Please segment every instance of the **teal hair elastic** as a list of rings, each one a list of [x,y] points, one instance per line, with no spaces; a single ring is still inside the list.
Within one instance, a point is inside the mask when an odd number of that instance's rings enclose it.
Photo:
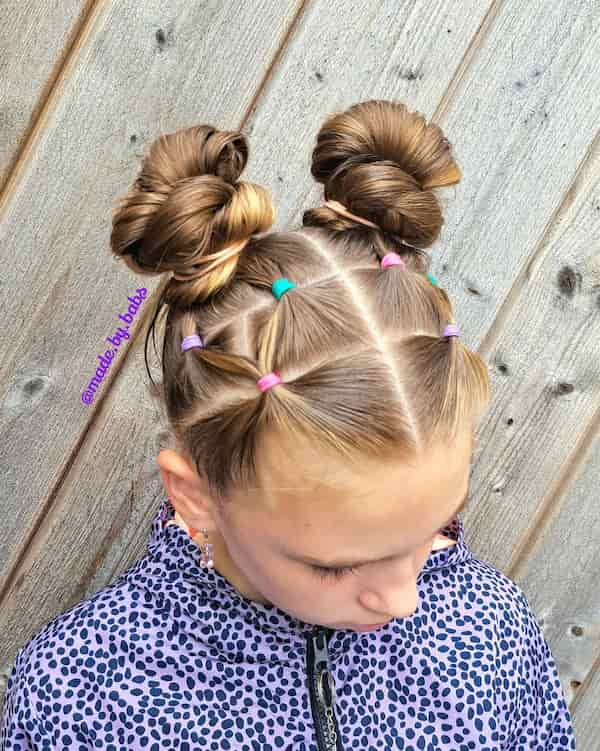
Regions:
[[[435,286],[438,286],[438,281],[433,274],[429,273],[426,275],[431,284]]]
[[[297,285],[286,278],[280,278],[272,283],[272,291],[277,300],[290,289],[298,287]]]

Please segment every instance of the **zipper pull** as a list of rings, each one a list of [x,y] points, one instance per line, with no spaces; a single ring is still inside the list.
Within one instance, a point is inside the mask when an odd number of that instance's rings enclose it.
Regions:
[[[331,668],[326,637],[326,633],[322,629],[312,636],[314,648],[314,658],[317,695],[325,711],[326,729],[328,748],[337,749],[338,740],[334,708],[335,704],[335,686],[331,674]]]

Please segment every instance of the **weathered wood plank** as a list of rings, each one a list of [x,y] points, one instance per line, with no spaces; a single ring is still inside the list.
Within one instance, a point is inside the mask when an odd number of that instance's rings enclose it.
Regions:
[[[583,691],[575,698],[573,711],[574,719],[574,725],[578,744],[577,751],[592,751],[598,747],[598,735],[600,726],[598,715],[598,709],[600,705],[600,671],[597,667],[590,675],[590,682]]]
[[[14,0],[3,0],[0,12],[1,22],[0,27],[0,82],[0,189],[4,188],[11,167],[15,162],[41,111],[70,52],[70,48],[86,22],[90,3],[83,0],[63,0],[59,3],[53,2]]]

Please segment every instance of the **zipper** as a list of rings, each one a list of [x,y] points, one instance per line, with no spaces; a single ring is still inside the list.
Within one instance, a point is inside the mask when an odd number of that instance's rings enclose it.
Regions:
[[[334,630],[323,628],[318,628],[308,637],[307,652],[307,667],[310,701],[315,724],[318,751],[343,751],[334,709],[335,705],[335,688],[332,677],[328,649],[328,644]]]

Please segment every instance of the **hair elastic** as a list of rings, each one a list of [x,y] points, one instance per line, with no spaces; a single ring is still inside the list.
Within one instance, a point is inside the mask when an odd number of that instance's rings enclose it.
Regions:
[[[390,252],[385,255],[382,259],[380,265],[382,269],[387,268],[391,266],[400,265],[406,267],[406,264],[400,255],[394,252]],[[427,278],[433,286],[438,286],[438,281],[432,273],[427,273]]]
[[[250,236],[234,242],[226,246],[215,253],[200,260],[203,262],[212,259],[216,256],[219,256],[219,263],[222,263],[231,258],[239,254],[250,240]],[[214,266],[214,264],[207,268],[203,263],[199,266],[193,266],[183,269],[179,272],[173,272],[172,278],[178,281],[184,282],[188,282],[207,275]]]
[[[380,265],[383,270],[391,266],[400,265],[406,267],[406,264],[399,254],[394,252],[390,252],[385,255],[382,259]]]
[[[378,230],[382,231],[381,226],[367,219],[350,212],[341,202],[334,200],[327,200],[323,205],[329,208],[340,215]],[[402,244],[420,252],[422,249],[409,243],[404,240],[401,240]]]
[[[371,221],[356,215],[351,212],[341,203],[335,200],[328,200],[323,204],[340,215],[376,229],[380,229],[379,225],[376,224]]]
[[[271,286],[272,293],[276,298],[278,300],[289,290],[297,287],[297,285],[286,278],[281,277],[277,279]]]
[[[181,346],[181,351],[183,352],[191,348],[198,347],[204,348],[204,343],[201,337],[197,334],[193,334],[185,337],[182,341]]]
[[[450,337],[454,336],[459,337],[460,335],[460,330],[458,326],[454,324],[448,324],[444,329],[443,333],[443,337]]]
[[[282,383],[282,378],[275,372],[273,371],[261,377],[257,382],[257,383],[262,393],[276,385]]]

